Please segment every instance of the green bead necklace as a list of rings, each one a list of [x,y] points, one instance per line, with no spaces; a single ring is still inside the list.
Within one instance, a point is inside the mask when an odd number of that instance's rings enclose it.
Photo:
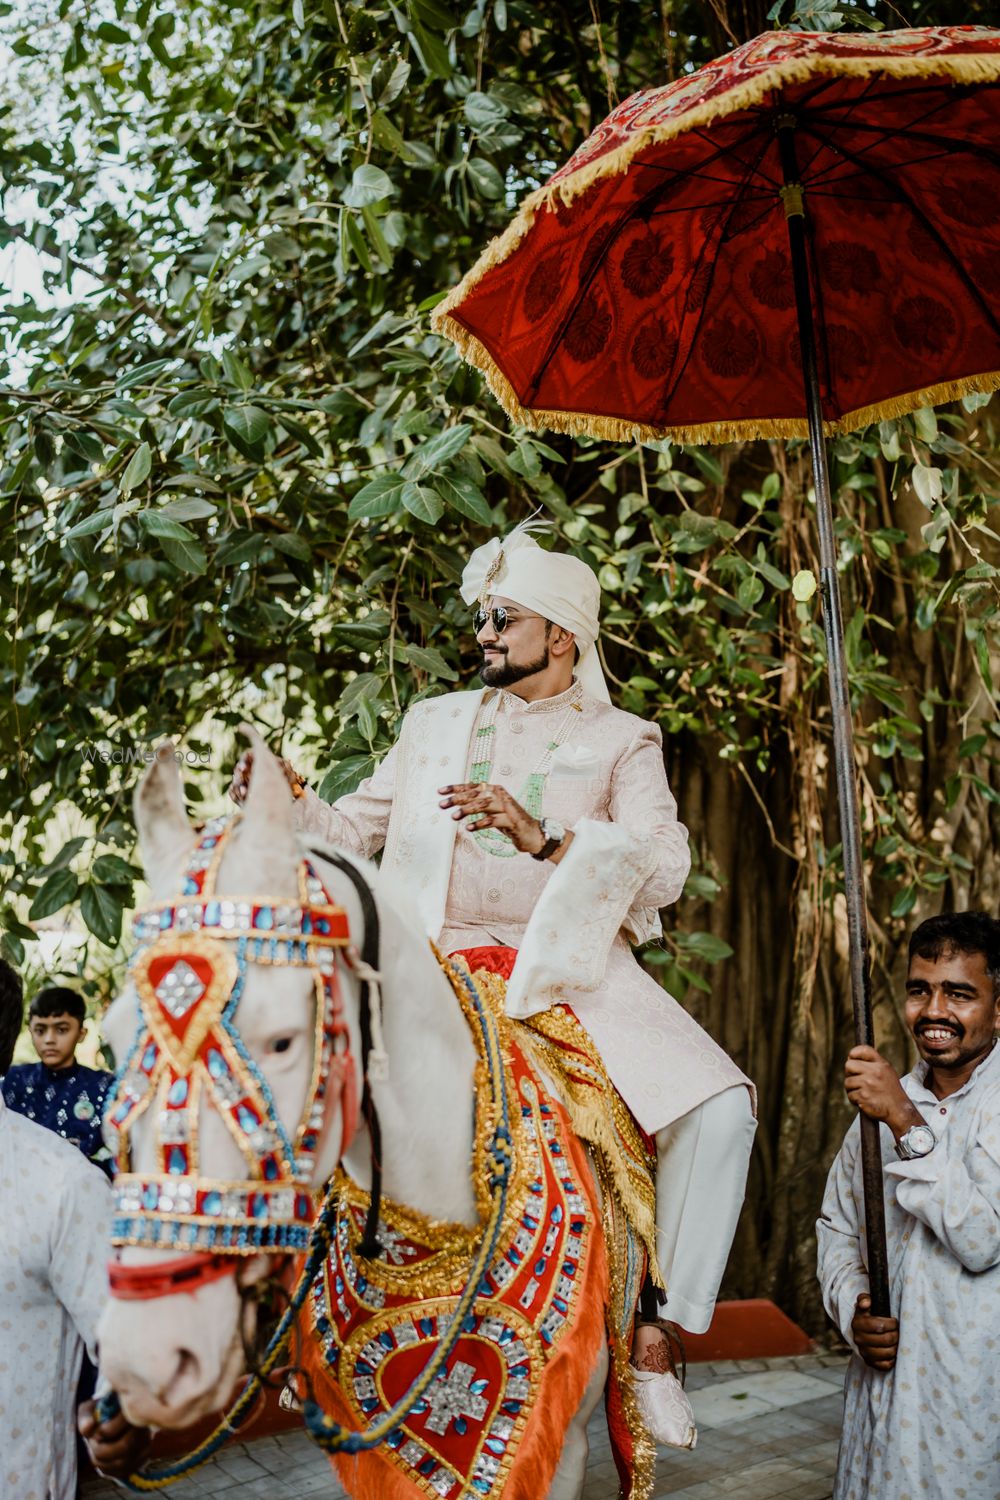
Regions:
[[[582,713],[582,689],[578,688],[557,728],[554,736],[547,744],[538,765],[528,776],[516,799],[529,815],[537,819],[541,816],[545,786],[550,771],[553,754],[568,737],[575,715]],[[485,712],[473,735],[472,761],[468,778],[471,783],[487,784],[491,781],[495,748],[496,720],[502,694],[497,690],[484,708]],[[519,851],[505,832],[492,827],[469,830],[479,847],[493,856],[507,858],[516,855]]]

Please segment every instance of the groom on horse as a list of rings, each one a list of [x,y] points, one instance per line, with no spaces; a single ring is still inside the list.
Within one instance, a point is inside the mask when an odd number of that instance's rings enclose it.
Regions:
[[[329,806],[289,768],[301,831],[369,858],[383,850],[380,883],[405,894],[439,949],[504,977],[506,1014],[532,1025],[568,1009],[594,1045],[612,1084],[655,1150],[655,1260],[650,1273],[664,1287],[665,1317],[695,1334],[708,1328],[741,1208],[755,1123],[753,1086],[723,1051],[636,961],[630,948],[661,935],[659,909],[679,899],[689,867],[688,839],[666,780],[659,727],[612,706],[598,656],[600,588],[593,571],[578,558],[544,550],[523,527],[474,551],[462,577],[462,598],[473,607],[483,687],[422,700],[407,711],[397,743],[358,789]],[[673,1386],[665,1335],[655,1321],[656,1303],[647,1280],[632,1361],[646,1375],[641,1403],[654,1436],[670,1442],[669,1420],[657,1421],[659,1379]],[[251,772],[247,755],[234,774],[233,799],[242,802]]]

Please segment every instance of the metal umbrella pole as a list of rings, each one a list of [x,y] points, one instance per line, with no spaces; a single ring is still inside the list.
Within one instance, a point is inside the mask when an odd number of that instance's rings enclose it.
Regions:
[[[775,119],[784,181],[782,196],[786,214],[806,398],[819,539],[820,586],[831,698],[834,756],[840,819],[849,943],[850,976],[856,1041],[860,1045],[874,1045],[870,984],[869,948],[853,733],[840,594],[836,564],[836,546],[828,465],[824,432],[806,241],[804,197],[797,166],[794,115],[783,113]],[[890,1316],[884,1193],[879,1122],[862,1114],[860,1120],[865,1225],[872,1314]]]

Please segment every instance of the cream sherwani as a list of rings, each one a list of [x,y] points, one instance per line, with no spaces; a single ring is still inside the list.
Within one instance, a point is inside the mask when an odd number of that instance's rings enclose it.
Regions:
[[[635,960],[629,947],[660,935],[659,910],[679,898],[689,867],[688,841],[665,777],[659,728],[586,694],[547,776],[542,811],[574,831],[574,840],[558,866],[520,854],[502,858],[485,851],[439,804],[439,786],[468,780],[474,731],[486,694],[479,689],[425,700],[407,712],[398,743],[357,791],[330,807],[310,791],[297,804],[302,829],[370,858],[384,848],[379,880],[386,890],[397,884],[416,907],[428,933],[444,951],[495,944],[515,947],[519,954],[508,988],[507,1007],[514,1016],[528,1016],[562,1000],[570,1005],[594,1039],[616,1086],[644,1130],[654,1134],[692,1117],[697,1107],[735,1087],[748,1120],[747,1080],[727,1055]],[[491,780],[523,802],[525,781],[539,764],[577,689],[532,704],[503,691],[496,711]],[[739,1143],[738,1196],[741,1201],[752,1122]],[[690,1329],[705,1321],[704,1309],[669,1308]],[[690,1170],[683,1145],[674,1142],[675,1164],[686,1185]],[[687,1207],[711,1218],[711,1182],[706,1201]],[[720,1277],[735,1223],[734,1216],[721,1254]],[[677,1233],[667,1229],[665,1239],[671,1261]]]
[[[399,743],[357,791],[330,807],[310,791],[298,804],[303,829],[370,858],[385,846],[380,880],[402,884],[435,942],[446,952],[497,942],[520,952],[509,987],[508,1010],[528,1016],[561,999],[570,1005],[594,1038],[612,1079],[643,1128],[653,1134],[717,1092],[747,1081],[725,1053],[634,959],[629,946],[660,934],[658,911],[678,899],[689,869],[688,839],[666,781],[658,727],[588,696],[544,787],[543,812],[575,831],[574,842],[558,867],[521,853],[506,859],[488,853],[439,806],[439,786],[468,779],[470,735],[483,694],[475,691],[426,700],[407,713]],[[518,798],[566,710],[569,693],[531,703],[504,692],[497,712],[492,780]]]

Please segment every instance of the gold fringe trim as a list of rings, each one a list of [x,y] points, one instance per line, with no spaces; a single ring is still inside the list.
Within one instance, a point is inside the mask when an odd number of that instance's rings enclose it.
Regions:
[[[522,1021],[511,1020],[505,1013],[506,980],[486,969],[469,970],[466,959],[444,959],[435,947],[434,951],[465,1011],[469,1005],[454,972],[460,962],[497,1019],[501,1032],[511,1034],[544,1072],[552,1077],[577,1139],[593,1149],[602,1199],[601,1218],[609,1269],[617,1265],[624,1228],[616,1208],[641,1240],[655,1285],[665,1289],[655,1250],[655,1178],[644,1166],[647,1154],[639,1129],[610,1080],[591,1036],[573,1014],[558,1006]],[[652,1500],[657,1450],[639,1409],[629,1348],[619,1335],[623,1319],[624,1277],[612,1274],[606,1311],[608,1341],[624,1417],[632,1442],[632,1482],[629,1500]],[[588,1069],[594,1076],[594,1084],[583,1083],[569,1076],[573,1063],[559,1043],[566,1043],[580,1055],[575,1067]],[[631,1152],[636,1167],[630,1170],[627,1152]],[[598,1102],[584,1097],[585,1093],[595,1093]]]
[[[639,1408],[635,1391],[634,1370],[630,1362],[629,1353],[616,1339],[611,1350],[625,1418],[633,1443],[631,1500],[651,1500],[655,1479],[657,1449]]]
[[[454,317],[442,318],[436,329],[453,340],[465,360],[482,372],[494,396],[513,422],[531,430],[547,430],[614,443],[648,442],[668,439],[682,445],[719,444],[766,439],[809,438],[809,429],[806,417],[736,419],[691,425],[675,424],[656,426],[601,414],[523,407],[512,385],[484,344]],[[841,436],[876,422],[903,416],[923,407],[941,405],[971,393],[991,393],[1000,388],[1000,371],[988,371],[907,391],[850,411],[837,418],[822,422],[825,437]]]
[[[566,1109],[576,1136],[588,1144],[602,1162],[619,1205],[645,1249],[654,1284],[666,1289],[656,1256],[655,1219],[655,1179],[646,1164],[647,1150],[635,1123],[608,1076],[597,1049],[582,1024],[558,1006],[515,1024],[544,1071],[554,1076],[560,1098]],[[561,1050],[563,1041],[581,1054],[595,1081],[591,1084],[581,1083],[572,1076],[574,1061]]]
[[[623,144],[557,182],[551,182],[527,196],[510,226],[488,244],[476,263],[432,314],[432,328],[453,338],[450,315],[491,268],[507,259],[531,228],[537,213],[555,203],[567,207],[597,182],[626,172],[634,158],[649,146],[665,142],[757,104],[776,89],[814,77],[883,75],[890,78],[939,77],[956,82],[988,82],[1000,79],[1000,55],[946,55],[927,57],[887,54],[881,57],[839,56],[788,58],[777,62],[759,74],[661,124],[641,128]]]

